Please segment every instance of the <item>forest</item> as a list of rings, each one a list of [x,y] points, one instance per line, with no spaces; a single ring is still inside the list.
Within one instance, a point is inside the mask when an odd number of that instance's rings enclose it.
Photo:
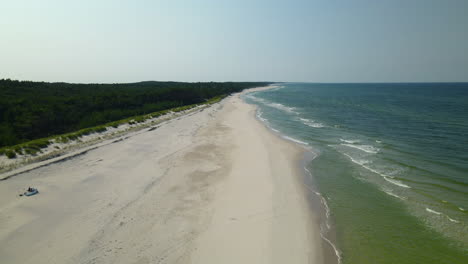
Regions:
[[[150,113],[177,107],[201,103],[218,96],[223,96],[249,88],[268,85],[264,82],[206,82],[190,83],[176,82],[159,82],[153,81],[133,83],[109,84],[79,84],[21,81],[6,79],[0,79],[0,147],[11,146],[32,140],[75,131],[126,118]]]

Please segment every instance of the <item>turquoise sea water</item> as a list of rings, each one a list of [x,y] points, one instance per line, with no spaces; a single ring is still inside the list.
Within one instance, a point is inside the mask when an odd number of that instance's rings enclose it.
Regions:
[[[316,84],[290,83],[276,85],[274,89],[246,94],[245,101],[258,105],[257,117],[269,127],[287,139],[303,144],[319,155],[306,166],[311,173],[325,208],[329,208],[329,218],[322,231],[327,238],[327,225],[337,233],[331,239],[337,246],[342,263],[468,263],[468,83],[438,84]]]

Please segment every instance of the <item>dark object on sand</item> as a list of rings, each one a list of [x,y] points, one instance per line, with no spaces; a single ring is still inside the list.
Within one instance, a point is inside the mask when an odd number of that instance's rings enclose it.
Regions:
[[[32,188],[30,186],[24,194],[26,196],[31,196],[39,193],[37,189],[36,188]]]

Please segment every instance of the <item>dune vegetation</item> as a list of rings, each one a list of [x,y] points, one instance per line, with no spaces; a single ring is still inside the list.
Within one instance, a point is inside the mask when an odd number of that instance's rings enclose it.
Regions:
[[[241,91],[245,89],[264,85],[267,83],[249,82],[233,82],[217,83],[213,82],[199,83],[164,82],[145,82],[122,84],[80,84],[37,82],[2,79],[0,83],[0,154],[4,154],[9,158],[15,158],[17,154],[34,154],[49,145],[51,141],[66,142],[77,139],[82,136],[105,131],[111,127],[115,128],[124,123],[137,123],[166,114],[170,111],[175,112],[186,110],[200,104],[213,103],[232,93]]]

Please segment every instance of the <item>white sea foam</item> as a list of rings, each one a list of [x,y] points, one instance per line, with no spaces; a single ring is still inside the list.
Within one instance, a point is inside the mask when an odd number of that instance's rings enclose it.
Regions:
[[[426,212],[427,211],[434,214],[439,215],[443,214],[442,213],[431,209],[426,207],[425,210],[426,208]]]
[[[263,112],[259,109],[258,108],[257,113],[256,115],[258,119],[265,123],[268,123],[268,120],[264,118],[263,117]]]
[[[360,142],[360,140],[353,140],[341,139],[340,137],[340,141],[350,144],[352,144]]]
[[[298,120],[300,120],[303,124],[308,126],[310,127],[317,128],[321,128],[325,126],[322,123],[316,122],[313,120],[308,119],[304,118],[298,118]]]
[[[425,207],[426,211],[434,214],[444,216],[451,222],[456,223],[461,223],[457,220],[453,219],[447,215],[446,215],[442,213],[431,209],[426,207],[426,209]]]
[[[354,158],[350,155],[346,153],[340,152],[349,158],[352,162],[362,166],[367,169],[375,173],[380,174],[380,173],[373,169],[363,165],[367,164],[371,162],[368,160],[360,159],[356,159]]]
[[[460,207],[457,208],[461,211],[465,211],[465,209]]]
[[[270,91],[271,92],[272,91],[276,91],[280,89],[287,87],[285,86],[281,86],[274,85],[270,86],[269,92]]]
[[[337,257],[338,261],[338,263],[341,263],[341,254],[335,245],[321,233],[320,234],[323,240],[324,239],[327,243],[331,244],[330,245],[333,249]]]
[[[328,220],[330,216],[330,210],[326,200],[322,195],[319,195],[321,199],[321,203],[322,203],[326,211],[326,216]],[[330,228],[328,224],[327,222],[327,227]]]
[[[390,177],[384,176],[384,179],[389,182],[395,185],[406,188],[411,188],[411,187],[397,180],[391,179]]]
[[[411,187],[397,180],[392,179],[392,176],[389,176],[383,173],[368,166],[365,165],[368,163],[370,163],[370,161],[364,160],[358,160],[354,158],[348,154],[341,152],[343,154],[349,158],[350,158],[351,161],[359,165],[368,170],[377,174],[381,176],[387,181],[395,185],[406,188],[411,188]]]
[[[271,127],[269,121],[265,118],[263,116],[263,112],[259,109],[258,108],[256,116],[257,118],[258,119],[263,122],[266,127],[277,133],[281,133],[280,131],[276,129]]]
[[[283,136],[285,135],[281,136],[285,139],[292,141],[299,144],[305,145],[309,145],[307,142],[301,141],[297,139],[292,138],[288,136]]]
[[[319,196],[321,203],[323,206],[325,210],[326,220],[325,219],[325,224],[328,230],[332,229],[331,228],[331,226],[329,222],[330,220],[330,210],[327,202],[323,195],[321,195],[321,193],[314,191],[313,192],[318,196]]]
[[[286,112],[295,114],[299,114],[294,107],[289,107],[279,103],[272,102],[262,98],[257,97],[252,94],[247,94],[246,97],[252,100],[270,107]]]
[[[340,153],[341,153],[349,158],[352,162],[357,164],[368,170],[381,176],[386,180],[391,183],[397,185],[401,187],[410,188],[410,186],[404,184],[399,181],[392,179],[391,180],[392,176],[390,176],[384,173],[365,165],[371,163],[371,161],[353,158],[352,156],[346,153],[340,151]]]
[[[265,103],[265,100],[261,98],[256,97],[254,94],[247,94],[246,97],[254,101],[262,103]]]
[[[367,153],[375,154],[378,153],[379,149],[374,147],[375,146],[367,145],[363,145],[345,144],[341,144],[341,145],[353,148],[358,149]]]
[[[392,192],[387,190],[382,190],[389,195],[402,200],[406,200],[406,197],[402,197],[397,195]]]
[[[330,210],[326,200],[321,193],[312,189],[308,186],[305,184],[304,184],[307,189],[308,189],[319,197],[322,204],[325,210],[326,220],[325,219],[325,224],[328,230],[331,229],[331,226],[329,222],[330,220]],[[304,167],[304,169],[310,174],[308,175],[312,175],[310,171],[307,167]]]
[[[294,107],[289,107],[279,103],[274,103],[268,102],[265,100],[263,100],[263,103],[268,106],[274,108],[284,111],[289,113],[298,114],[298,113]]]
[[[306,167],[304,167],[304,168],[311,177],[312,175],[312,174],[310,170]],[[311,188],[311,192],[312,190],[313,192],[317,194],[317,193],[318,192],[316,192],[313,190]],[[319,192],[318,195],[320,195],[320,194]]]

